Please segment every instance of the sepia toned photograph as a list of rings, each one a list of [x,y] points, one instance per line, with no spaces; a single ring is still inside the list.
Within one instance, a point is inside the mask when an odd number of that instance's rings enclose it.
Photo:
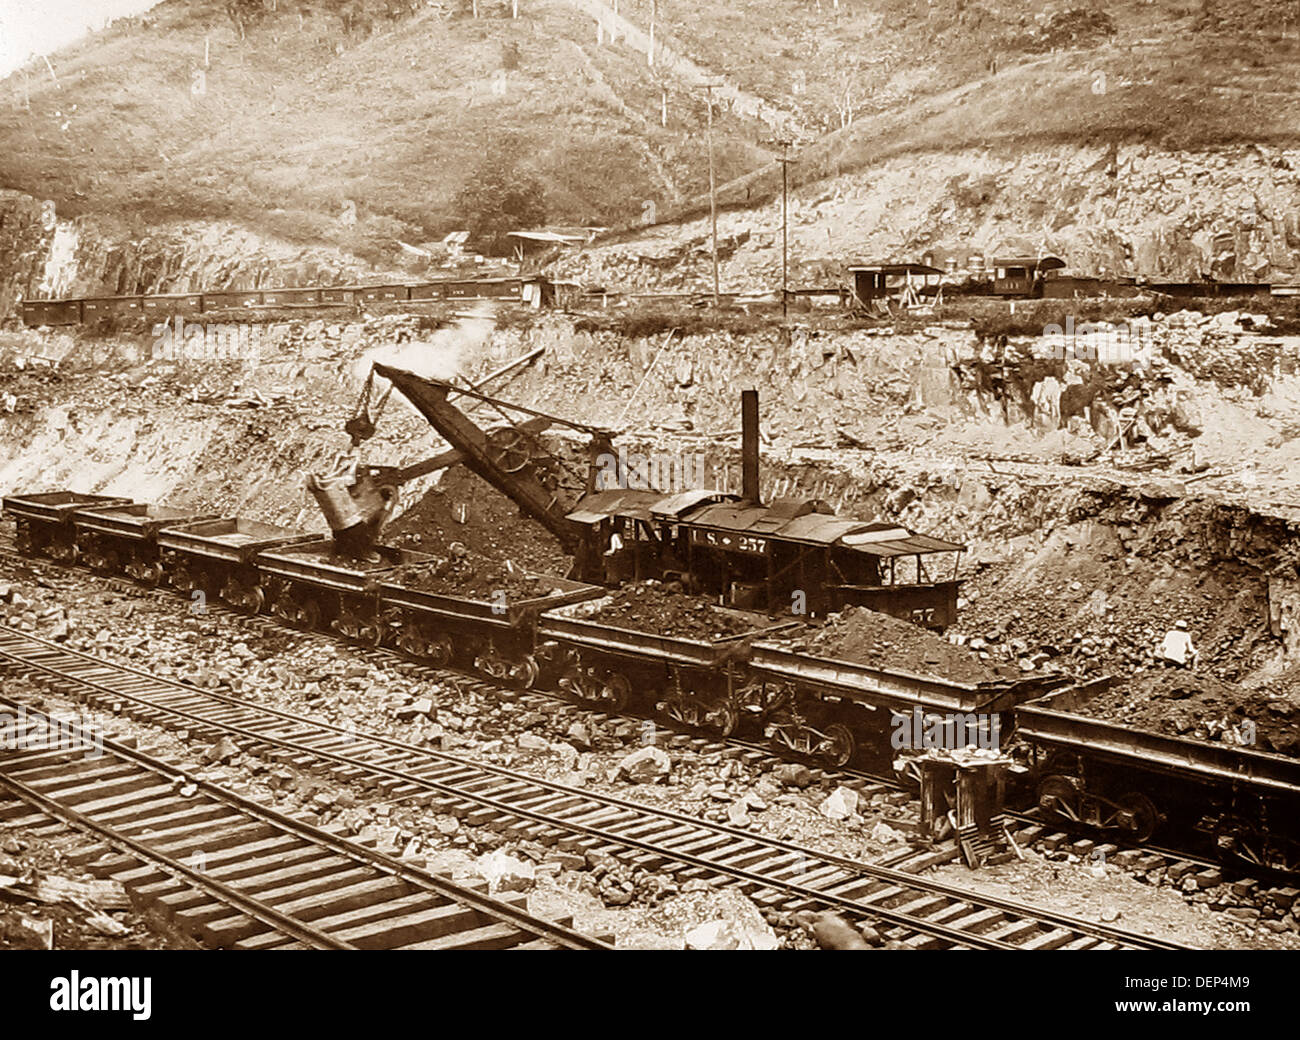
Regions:
[[[1091,958],[1096,1015],[1237,1018],[1265,1009],[1236,953],[1300,951],[1300,2],[1251,0],[0,0],[0,948],[40,978],[39,1008],[161,1022],[163,975],[85,957],[111,954],[193,974],[197,951],[1148,951],[1151,958]],[[261,961],[229,957],[220,970],[263,977]]]

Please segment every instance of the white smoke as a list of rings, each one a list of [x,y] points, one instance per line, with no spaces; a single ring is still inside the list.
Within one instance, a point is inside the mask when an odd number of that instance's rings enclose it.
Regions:
[[[450,381],[463,371],[488,342],[496,326],[495,308],[490,301],[479,301],[468,311],[461,314],[453,324],[436,330],[426,339],[378,346],[367,350],[353,366],[353,376],[359,382],[365,381],[375,363],[406,370],[425,378]],[[388,389],[389,382],[376,374],[373,393],[376,397]]]

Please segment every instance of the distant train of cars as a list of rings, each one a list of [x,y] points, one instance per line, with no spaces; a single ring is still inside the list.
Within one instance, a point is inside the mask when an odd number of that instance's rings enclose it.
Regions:
[[[20,307],[21,320],[28,327],[92,324],[104,318],[138,318],[166,320],[245,308],[302,308],[455,301],[494,300],[539,308],[555,304],[575,294],[606,303],[613,294],[603,288],[589,289],[534,274],[356,286],[279,288],[22,300]],[[1130,277],[1098,277],[1064,274],[1065,262],[1054,256],[995,258],[985,277],[956,282],[954,273],[928,263],[858,262],[847,265],[847,284],[836,290],[790,289],[791,296],[837,293],[851,307],[873,309],[883,305],[916,305],[941,293],[951,296],[985,296],[1000,299],[1123,297],[1151,293],[1182,298],[1228,296],[1300,296],[1300,285],[1206,281],[1154,283]],[[672,296],[690,295],[697,304],[709,299],[703,294],[668,293]]]
[[[178,315],[183,317],[247,308],[334,306],[360,306],[374,303],[495,300],[539,307],[552,303],[556,285],[541,275],[467,279],[446,279],[420,283],[361,286],[284,288],[164,294],[147,294],[21,301],[20,309],[22,322],[29,327],[91,324],[105,318],[142,318],[163,321]]]

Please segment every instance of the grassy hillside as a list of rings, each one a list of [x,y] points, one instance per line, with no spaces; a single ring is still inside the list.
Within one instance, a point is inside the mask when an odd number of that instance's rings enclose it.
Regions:
[[[677,104],[667,130],[630,107],[625,97],[657,117],[660,97],[642,57],[616,48],[596,49],[591,24],[559,0],[526,0],[516,21],[500,8],[482,3],[479,17],[428,7],[348,33],[331,3],[306,5],[287,0],[240,36],[214,0],[174,0],[157,8],[149,22],[123,23],[54,57],[57,85],[39,63],[9,78],[0,101],[0,184],[56,201],[59,214],[122,214],[139,225],[171,218],[226,218],[297,240],[353,245],[399,237],[421,241],[465,226],[454,205],[457,194],[488,162],[512,155],[519,177],[542,182],[548,222],[611,224],[641,217],[646,199],[659,206],[702,191],[708,180],[698,161],[705,110]],[[720,167],[726,177],[741,174],[761,155],[743,142],[759,135],[740,120],[719,119]]]
[[[244,0],[259,17],[237,27],[220,0],[167,0],[146,19],[124,22],[53,57],[58,84],[38,62],[0,84],[0,185],[54,200],[59,214],[117,216],[133,229],[166,219],[227,219],[295,241],[332,243],[368,255],[390,249],[395,238],[424,241],[468,225],[458,196],[491,165],[540,190],[546,222],[636,227],[651,213],[661,221],[700,212],[707,186],[702,91],[684,66],[647,66],[645,56],[622,44],[600,46],[585,0],[520,0],[517,20],[496,0],[441,0]],[[1286,144],[1300,139],[1300,11],[1293,0],[1031,0],[729,0],[656,0],[659,40],[719,80],[787,115],[800,147],[794,183],[807,184],[896,155],[980,146],[1011,149],[1042,143],[1146,140],[1178,149],[1247,140]],[[771,165],[773,128],[738,109],[716,114],[717,155],[725,205],[762,202],[779,187],[779,167]],[[649,25],[651,0],[620,0],[620,13],[639,27]]]

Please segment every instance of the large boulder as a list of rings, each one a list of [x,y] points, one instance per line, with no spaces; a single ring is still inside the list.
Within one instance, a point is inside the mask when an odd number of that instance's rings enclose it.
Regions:
[[[859,796],[857,792],[845,787],[838,787],[819,805],[819,811],[824,817],[834,820],[847,820],[856,813],[859,801]]]
[[[696,950],[776,950],[779,946],[779,942],[774,932],[767,925],[757,921],[745,920],[718,919],[702,923],[689,931],[685,937],[686,948]]]
[[[618,767],[618,774],[634,783],[655,782],[667,776],[671,769],[671,760],[667,753],[657,747],[649,746],[630,753],[621,760]]]

